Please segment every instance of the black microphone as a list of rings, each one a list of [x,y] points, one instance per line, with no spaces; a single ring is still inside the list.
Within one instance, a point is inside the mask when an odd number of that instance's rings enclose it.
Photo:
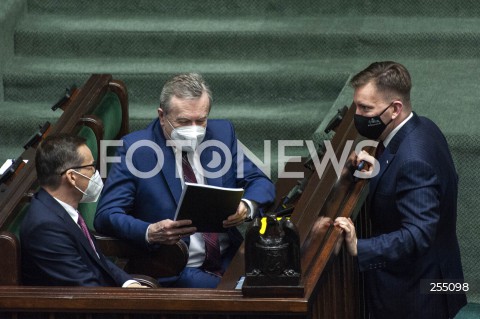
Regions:
[[[52,111],[56,111],[57,109],[62,107],[70,98],[73,94],[76,89],[77,89],[76,85],[72,85],[70,88],[66,88],[65,94],[51,107]]]
[[[302,180],[298,180],[294,187],[290,190],[288,194],[284,197],[282,201],[278,206],[275,211],[278,213],[281,213],[285,211],[283,210],[288,210],[287,205],[294,202],[303,192],[307,183],[309,179],[309,177],[307,174]]]
[[[361,171],[365,166],[366,162],[363,160],[362,160],[357,167],[356,170]]]

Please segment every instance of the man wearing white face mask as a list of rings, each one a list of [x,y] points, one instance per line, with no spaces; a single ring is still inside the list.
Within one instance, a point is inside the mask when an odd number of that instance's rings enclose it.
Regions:
[[[56,135],[45,138],[37,149],[35,161],[38,180],[41,187],[32,200],[21,226],[20,233],[22,252],[22,279],[24,285],[61,286],[119,286],[132,288],[141,286],[138,282],[103,256],[96,245],[93,237],[89,233],[84,221],[77,209],[79,202],[96,202],[104,185],[96,168],[92,154],[82,137],[66,135]]]
[[[121,161],[113,164],[107,178],[106,185],[98,206],[95,221],[95,227],[99,232],[129,240],[144,248],[153,249],[159,244],[174,244],[182,239],[189,247],[189,259],[186,267],[178,277],[165,279],[160,282],[165,286],[208,288],[216,287],[222,275],[243,239],[236,227],[261,213],[261,209],[274,201],[274,184],[247,158],[237,164],[237,141],[232,124],[225,120],[207,120],[210,111],[212,99],[210,90],[200,74],[191,73],[177,75],[166,82],[161,93],[158,117],[146,129],[127,135],[117,153]],[[236,212],[223,221],[225,233],[209,234],[197,233],[190,220],[174,220],[175,213],[185,181],[216,186],[236,188],[241,187],[245,189],[244,197],[239,204]],[[127,166],[128,161],[140,172],[151,172],[158,163],[159,158],[158,151],[150,147],[138,147],[129,159],[127,155],[129,147],[143,141],[154,142],[159,148],[163,156],[163,166],[159,173],[147,178],[136,176]],[[230,165],[222,165],[228,162],[227,156],[232,160]]]

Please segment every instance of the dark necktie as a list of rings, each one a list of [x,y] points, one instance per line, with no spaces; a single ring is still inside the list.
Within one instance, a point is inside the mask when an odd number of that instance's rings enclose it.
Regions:
[[[220,247],[217,233],[202,233],[202,236],[205,242],[205,259],[203,264],[201,268],[206,271],[217,275],[221,275],[221,260]],[[190,164],[188,160],[187,152],[182,152],[182,165],[184,180],[186,182],[197,183],[196,177]]]
[[[383,143],[383,141],[380,141],[377,146],[375,152],[375,157],[376,159],[380,158],[383,153],[385,149],[385,147]]]
[[[98,257],[98,254],[95,247],[92,239],[89,232],[85,222],[83,218],[79,212],[78,217],[78,223],[82,231],[87,238],[91,246],[97,255]]]

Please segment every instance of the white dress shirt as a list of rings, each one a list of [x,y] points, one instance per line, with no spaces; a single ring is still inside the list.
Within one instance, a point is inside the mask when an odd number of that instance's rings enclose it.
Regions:
[[[407,118],[400,123],[397,127],[392,130],[384,140],[383,143],[386,148],[394,136],[406,123],[409,120],[413,117],[413,112],[411,112]]]
[[[190,236],[189,252],[189,256],[187,264],[187,267],[201,267],[204,261],[205,257],[205,243],[202,234],[198,232]],[[201,167],[199,168],[194,165],[194,156],[197,156],[198,163],[200,162],[197,153],[191,152],[187,153],[189,162],[195,174],[196,179],[198,184],[205,184],[204,176],[201,171]],[[182,162],[182,154],[180,150],[174,148],[176,159],[181,159],[176,161],[176,165],[177,171],[181,180],[183,190],[184,184]],[[227,233],[219,233],[218,237],[220,245],[220,249],[221,255],[229,246],[230,242]]]

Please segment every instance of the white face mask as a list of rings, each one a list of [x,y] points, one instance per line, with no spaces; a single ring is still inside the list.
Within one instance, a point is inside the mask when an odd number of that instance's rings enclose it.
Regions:
[[[183,126],[175,128],[173,126],[169,121],[169,120],[165,118],[172,128],[171,139],[174,141],[188,141],[191,143],[186,145],[182,144],[178,144],[178,147],[184,151],[189,152],[194,152],[199,144],[202,142],[205,136],[206,129],[202,126]]]
[[[79,187],[75,186],[76,189],[80,191],[83,195],[80,201],[80,203],[85,203],[96,202],[98,199],[100,195],[104,185],[98,170],[95,171],[94,175],[90,178],[83,174],[74,170],[72,170],[76,173],[90,180],[87,187],[85,191],[82,191]]]

